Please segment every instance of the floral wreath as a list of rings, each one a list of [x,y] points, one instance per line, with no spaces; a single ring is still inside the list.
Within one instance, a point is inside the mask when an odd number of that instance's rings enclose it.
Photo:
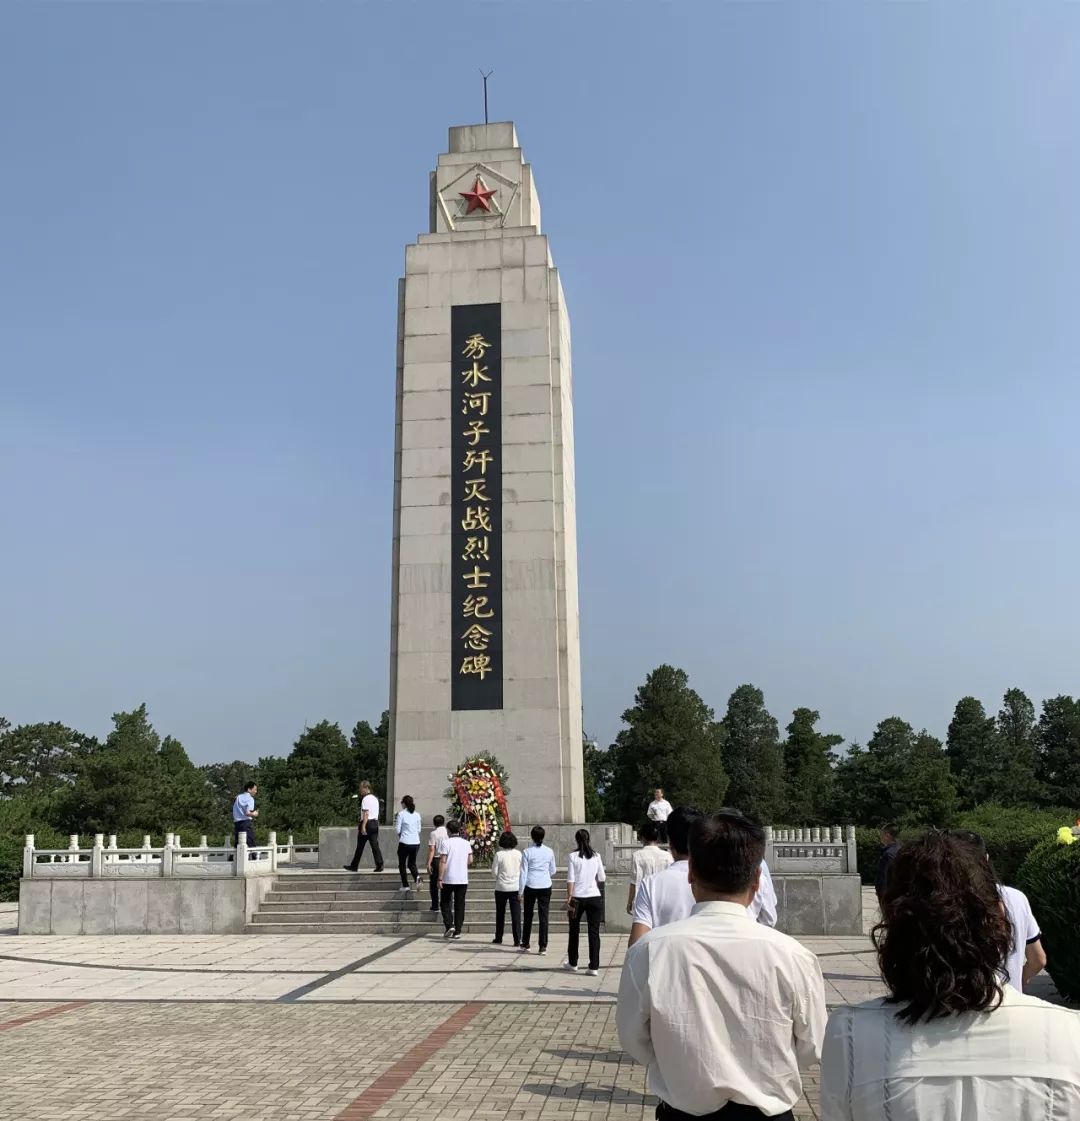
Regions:
[[[449,814],[463,823],[463,835],[471,842],[477,859],[485,863],[493,858],[499,836],[511,826],[506,798],[509,788],[505,770],[496,758],[487,752],[481,752],[466,759],[449,778],[451,784],[444,793],[450,801]]]

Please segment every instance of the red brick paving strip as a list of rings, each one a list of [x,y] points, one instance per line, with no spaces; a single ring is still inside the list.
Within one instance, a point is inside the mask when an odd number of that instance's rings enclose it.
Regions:
[[[74,1001],[54,1006],[28,1015],[5,1021],[0,1022],[0,1032],[10,1030],[25,1024],[54,1016],[86,1006],[90,1001]]]
[[[475,1017],[486,1006],[486,1002],[473,1001],[464,1004],[384,1072],[351,1103],[335,1117],[333,1121],[367,1121],[401,1089],[405,1086],[418,1070]]]

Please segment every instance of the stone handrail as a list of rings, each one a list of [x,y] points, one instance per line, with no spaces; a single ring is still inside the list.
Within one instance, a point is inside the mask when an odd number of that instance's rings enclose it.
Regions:
[[[150,836],[145,834],[142,848],[117,847],[116,835],[109,835],[107,845],[104,834],[96,834],[92,848],[80,847],[78,835],[71,835],[68,849],[38,849],[33,834],[26,835],[23,860],[23,878],[140,878],[267,875],[277,871],[280,864],[317,863],[318,845],[296,844],[291,834],[285,844],[278,844],[276,832],[270,832],[267,846],[248,846],[242,833],[234,850],[229,837],[223,846],[210,846],[204,834],[198,846],[183,846],[179,834],[168,833],[162,846],[152,846]]]
[[[849,874],[858,872],[856,839],[854,826],[780,827],[766,826],[766,861],[771,869],[782,872],[823,871]]]

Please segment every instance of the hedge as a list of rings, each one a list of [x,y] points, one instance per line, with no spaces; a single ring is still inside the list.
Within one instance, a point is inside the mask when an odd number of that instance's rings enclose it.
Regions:
[[[1045,840],[1035,847],[1024,862],[1017,878],[1017,885],[1028,895],[1041,930],[1048,961],[1047,970],[1061,995],[1068,1000],[1080,1001],[1080,842],[1065,844],[1055,838]]]
[[[1002,881],[1007,884],[1014,883],[1028,854],[1063,824],[1070,824],[1077,816],[1075,810],[1066,808],[1031,809],[1002,807],[988,804],[959,815],[953,827],[977,832],[984,837],[993,864]],[[873,884],[880,845],[878,828],[857,827],[858,869],[864,884]],[[902,829],[900,840],[905,841],[913,839],[927,832],[928,826]]]

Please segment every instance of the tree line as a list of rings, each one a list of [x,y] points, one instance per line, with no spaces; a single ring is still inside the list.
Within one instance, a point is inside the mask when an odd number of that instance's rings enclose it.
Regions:
[[[1011,807],[1080,807],[1080,700],[1064,695],[1044,700],[1038,717],[1033,702],[1017,687],[1006,691],[997,715],[988,715],[981,700],[968,696],[957,702],[945,741],[893,715],[881,721],[865,746],[853,742],[841,753],[844,736],[819,730],[819,711],[797,707],[783,737],[760,689],[748,683],[735,688],[720,719],[691,686],[685,670],[663,664],[648,674],[622,718],[625,726],[607,749],[585,742],[587,818],[592,821],[641,821],[653,787],[662,785],[670,801],[711,807],[730,804],[773,824],[948,825],[961,812],[989,804]]]

